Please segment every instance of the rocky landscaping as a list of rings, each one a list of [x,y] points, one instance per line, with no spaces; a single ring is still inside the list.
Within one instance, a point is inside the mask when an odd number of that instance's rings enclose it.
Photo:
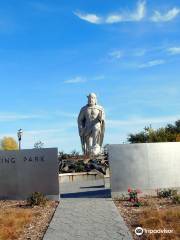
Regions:
[[[67,173],[84,172],[90,172],[94,170],[96,170],[100,172],[101,173],[106,174],[106,170],[109,166],[109,164],[107,158],[104,156],[101,157],[92,159],[88,158],[71,158],[66,158],[68,159],[60,158],[59,156],[59,173]]]

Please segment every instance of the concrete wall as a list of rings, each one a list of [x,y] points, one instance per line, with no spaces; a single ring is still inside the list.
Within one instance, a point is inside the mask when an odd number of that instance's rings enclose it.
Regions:
[[[59,181],[60,183],[69,182],[75,182],[86,181],[91,180],[104,179],[104,175],[100,173],[92,172],[81,172],[79,173],[69,173],[59,174]]]
[[[115,144],[109,145],[108,150],[110,164],[111,178],[111,184],[112,196],[115,197],[120,194],[118,193],[127,192],[128,187],[135,188],[139,188],[143,190],[151,190],[159,188],[180,187],[180,143],[146,143],[142,144]]]
[[[44,193],[48,198],[53,199],[59,199],[59,190],[58,173],[57,150],[55,147],[50,149],[38,149],[15,151],[0,151],[0,199],[24,199],[28,197],[31,193],[36,191]]]

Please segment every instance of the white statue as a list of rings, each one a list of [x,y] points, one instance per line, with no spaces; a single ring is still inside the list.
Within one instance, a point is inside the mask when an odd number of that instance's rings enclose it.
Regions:
[[[84,154],[90,156],[94,155],[98,155],[101,153],[101,149],[103,141],[105,128],[105,117],[104,110],[101,106],[97,105],[97,98],[95,94],[94,93],[90,93],[87,97],[88,97],[88,104],[82,108],[81,109],[78,118],[78,122],[79,134],[81,139],[82,149]]]

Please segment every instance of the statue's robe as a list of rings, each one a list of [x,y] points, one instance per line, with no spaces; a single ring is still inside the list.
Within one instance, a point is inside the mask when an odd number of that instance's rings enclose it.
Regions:
[[[103,142],[105,127],[105,115],[104,110],[101,106],[97,105],[89,106],[87,103],[87,105],[81,108],[78,118],[78,122],[79,134],[81,138],[81,139],[82,148],[85,155],[88,151],[88,149],[86,149],[87,143],[87,141],[86,143],[88,137],[92,137],[92,132],[94,127],[98,126],[99,130],[99,136],[97,140],[97,144],[101,147]],[[99,127],[100,124],[100,129]]]

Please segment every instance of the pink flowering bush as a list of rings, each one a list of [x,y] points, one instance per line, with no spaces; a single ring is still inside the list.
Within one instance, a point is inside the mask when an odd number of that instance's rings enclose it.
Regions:
[[[142,193],[140,189],[134,189],[128,188],[129,200],[133,205],[134,206],[138,207],[142,205],[140,201],[139,202],[138,194]]]

